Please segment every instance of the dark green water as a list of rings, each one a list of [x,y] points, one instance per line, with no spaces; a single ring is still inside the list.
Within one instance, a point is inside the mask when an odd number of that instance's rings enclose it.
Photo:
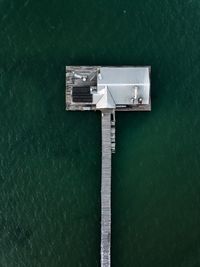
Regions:
[[[200,2],[196,0],[152,0],[50,1],[16,1],[0,0],[0,249],[0,266],[5,267],[47,267],[87,267],[99,266],[100,218],[100,178],[101,156],[100,113],[71,113],[65,111],[64,95],[65,85],[65,65],[152,65],[152,113],[117,113],[117,152],[113,159],[112,200],[112,267],[200,267],[200,102],[200,67]]]

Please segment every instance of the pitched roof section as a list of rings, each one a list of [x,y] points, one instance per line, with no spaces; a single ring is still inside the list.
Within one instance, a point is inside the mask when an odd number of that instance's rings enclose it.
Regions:
[[[98,109],[113,109],[117,106],[116,105],[112,96],[108,88],[108,86],[105,86],[104,90],[103,88],[102,90],[103,94],[99,101],[97,102],[96,107]]]

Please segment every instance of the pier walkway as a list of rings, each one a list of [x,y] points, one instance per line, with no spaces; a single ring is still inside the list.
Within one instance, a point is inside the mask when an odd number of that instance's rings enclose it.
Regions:
[[[150,84],[150,79],[151,67],[149,66],[142,67],[126,66],[119,66],[115,67],[111,66],[66,66],[66,110],[73,111],[101,111],[102,119],[102,160],[101,183],[101,267],[111,267],[111,167],[112,153],[115,153],[115,112],[120,111],[151,111]]]
[[[102,114],[102,168],[101,191],[101,267],[111,267],[111,258],[110,254],[111,246],[111,111],[103,111]]]

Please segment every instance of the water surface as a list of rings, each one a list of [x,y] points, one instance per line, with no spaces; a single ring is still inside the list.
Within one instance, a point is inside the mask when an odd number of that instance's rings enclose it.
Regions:
[[[113,156],[112,200],[112,267],[195,267],[200,266],[200,164],[200,138],[199,78],[200,40],[200,3],[196,0],[154,0],[66,1],[0,0],[0,184],[0,267],[32,267],[39,266],[58,267],[99,266],[100,218],[100,170],[101,166],[100,117],[99,112],[71,113],[65,111],[64,95],[65,85],[65,65],[152,65],[152,113],[117,113],[117,153]]]

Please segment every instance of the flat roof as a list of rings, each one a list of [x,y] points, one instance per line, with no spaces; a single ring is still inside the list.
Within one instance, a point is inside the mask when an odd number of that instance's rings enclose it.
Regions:
[[[98,79],[97,81],[98,85],[117,85],[115,86],[121,85],[125,85],[123,86],[130,85],[149,85],[150,83],[150,67],[100,67],[99,70],[100,71],[100,75],[98,75]]]
[[[96,108],[99,109],[104,108],[108,108],[112,106],[114,107],[114,104],[111,105],[111,100],[107,101],[107,107],[106,107],[105,100],[109,98],[104,97],[104,101],[103,105],[99,105],[99,102],[103,95],[106,94],[110,95],[112,97],[108,97],[117,105],[130,105],[138,101],[139,97],[143,104],[149,104],[150,86],[150,67],[100,67],[97,77],[97,91],[93,95],[93,103],[96,104]]]

